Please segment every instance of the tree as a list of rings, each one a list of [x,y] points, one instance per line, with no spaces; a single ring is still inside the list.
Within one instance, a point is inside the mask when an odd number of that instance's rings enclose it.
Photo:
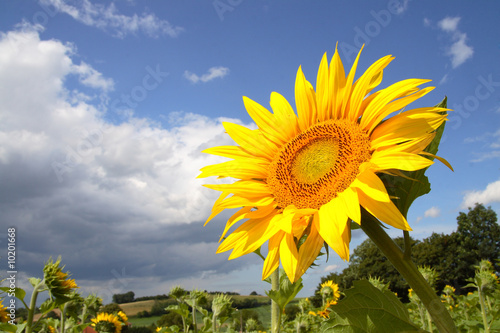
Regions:
[[[130,291],[129,292],[122,294],[114,294],[112,297],[113,303],[121,304],[126,303],[134,302],[135,298],[135,296],[134,292]]]
[[[468,273],[469,277],[473,276],[475,271],[474,265],[478,265],[482,259],[487,259],[493,264],[496,272],[500,272],[500,264],[496,261],[500,256],[500,226],[497,222],[497,215],[489,206],[487,209],[481,204],[476,204],[474,208],[470,208],[467,214],[460,212],[457,218],[458,226],[457,230],[459,246],[463,250],[459,254],[460,263]]]
[[[119,305],[115,303],[112,303],[102,306],[99,312],[110,313],[118,313],[119,311],[123,311]]]
[[[426,266],[434,268],[438,276],[438,280],[435,286],[437,291],[440,292],[447,285],[454,286],[457,290],[464,285],[463,281],[465,277],[461,277],[458,267],[457,253],[459,252],[459,244],[457,234],[453,233],[449,235],[433,233],[432,235],[420,242],[417,242],[412,249],[412,256],[415,263],[419,266]]]
[[[448,235],[435,233],[421,241],[411,240],[412,257],[418,266],[427,266],[435,269],[438,275],[438,279],[435,286],[438,293],[447,285],[453,286],[457,290],[457,294],[468,293],[463,287],[469,284],[467,280],[475,275],[475,267],[483,259],[489,260],[493,265],[495,271],[500,273],[500,227],[497,221],[497,215],[490,207],[486,208],[480,204],[476,204],[474,208],[469,208],[468,214],[460,212],[457,218],[457,231]],[[317,295],[319,291],[321,284],[328,280],[332,280],[339,285],[341,291],[351,287],[354,280],[366,279],[370,276],[381,278],[385,283],[389,283],[389,287],[405,300],[407,295],[408,286],[400,275],[372,242],[368,238],[353,251],[350,265],[340,273],[333,273],[322,279],[316,290]],[[315,296],[311,300],[315,306],[319,306],[322,298]],[[396,238],[395,242],[401,247],[403,246],[403,238]]]

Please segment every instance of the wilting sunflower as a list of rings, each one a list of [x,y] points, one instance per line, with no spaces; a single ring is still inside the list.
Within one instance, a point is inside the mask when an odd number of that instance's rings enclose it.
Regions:
[[[210,185],[205,186],[223,192],[214,205],[208,221],[225,209],[240,208],[228,221],[221,238],[240,220],[247,220],[222,241],[217,253],[232,250],[229,260],[256,251],[268,240],[268,251],[263,268],[263,278],[269,276],[281,263],[291,281],[296,281],[315,260],[325,242],[345,260],[349,260],[350,221],[361,223],[361,207],[386,224],[407,231],[411,229],[405,218],[391,201],[384,184],[377,174],[381,173],[398,174],[399,170],[412,171],[426,168],[433,163],[424,150],[434,138],[436,129],[446,120],[446,108],[427,107],[404,111],[388,118],[388,116],[428,93],[434,87],[418,88],[431,80],[407,79],[375,92],[371,92],[382,81],[383,69],[393,60],[392,56],[383,57],[370,66],[358,79],[354,80],[359,53],[347,77],[337,49],[329,65],[326,54],[322,57],[317,76],[316,91],[306,79],[300,66],[297,73],[295,87],[296,114],[286,99],[276,92],[271,93],[270,102],[273,113],[246,97],[242,97],[247,111],[258,127],[255,131],[236,124],[224,122],[224,129],[239,146],[221,146],[208,149],[203,152],[230,158],[227,162],[204,167],[199,177],[230,177],[236,179],[235,183]]]
[[[123,324],[118,316],[114,314],[104,313],[99,313],[95,318],[91,319],[93,328],[99,333],[120,333],[122,329]]]
[[[44,281],[48,288],[51,295],[56,298],[68,298],[73,290],[74,289],[79,288],[76,283],[74,279],[69,279],[69,273],[61,271],[65,267],[60,265],[61,258],[59,258],[54,263],[51,257],[44,267]]]

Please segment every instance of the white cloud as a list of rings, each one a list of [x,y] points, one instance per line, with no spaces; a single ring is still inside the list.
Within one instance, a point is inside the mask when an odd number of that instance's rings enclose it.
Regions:
[[[399,15],[403,13],[407,10],[409,6],[409,1],[411,0],[404,0],[400,2],[395,2],[391,3],[396,7],[396,14]]]
[[[101,4],[94,4],[87,0],[78,1],[64,0],[40,0],[42,4],[52,6],[58,11],[69,15],[78,21],[86,25],[98,28],[111,33],[114,37],[123,38],[129,34],[135,34],[140,31],[151,37],[157,37],[161,35],[167,35],[171,37],[177,37],[183,28],[171,25],[168,21],[159,19],[155,14],[145,13],[139,16],[135,13],[132,17],[121,14],[112,2],[108,6]]]
[[[50,257],[62,253],[70,271],[82,279],[114,279],[109,270],[127,268],[132,277],[150,272],[157,277],[175,273],[172,279],[192,276],[216,268],[218,275],[236,269],[248,261],[227,261],[227,257],[215,254],[220,229],[213,225],[202,226],[218,193],[200,186],[207,180],[196,179],[201,167],[221,161],[218,157],[200,153],[204,148],[215,145],[233,144],[220,123],[224,120],[242,123],[233,119],[213,119],[197,114],[178,112],[171,117],[170,127],[166,129],[147,119],[132,117],[118,124],[107,121],[100,103],[76,88],[69,92],[64,83],[72,76],[79,78],[80,83],[102,94],[111,89],[113,81],[87,64],[74,64],[75,48],[56,40],[41,40],[37,29],[25,25],[17,30],[0,34],[0,184],[0,219],[23,230],[23,270],[38,266]],[[50,233],[50,242],[40,235]],[[169,257],[175,248],[178,252],[176,257]]]
[[[481,143],[481,147],[476,148],[473,153],[476,157],[470,161],[476,163],[493,159],[500,158],[500,129],[495,132],[487,132],[475,137],[468,137],[464,139],[464,143],[471,144],[477,143]],[[486,148],[489,151],[478,151],[482,148]]]
[[[331,265],[329,265],[325,267],[323,271],[326,273],[327,272],[331,272],[339,269],[340,267],[339,265],[335,264]]]
[[[437,207],[431,207],[431,208],[425,211],[424,216],[425,217],[435,218],[440,216],[440,209]]]
[[[427,27],[431,26],[432,23],[430,19],[426,18],[423,19],[423,24],[426,28]]]
[[[212,67],[208,70],[209,71],[201,76],[201,77],[191,72],[187,71],[184,72],[184,77],[193,83],[198,83],[199,81],[203,82],[207,82],[217,78],[222,78],[229,74],[229,69],[225,67],[220,66],[218,67]]]
[[[442,20],[438,22],[438,26],[443,30],[449,32],[454,32],[457,30],[458,26],[458,24],[461,18],[459,17],[447,17]]]
[[[480,203],[484,205],[494,202],[500,202],[500,180],[499,180],[492,183],[488,184],[484,190],[476,190],[467,192],[464,197],[462,204],[462,208],[473,207],[476,203]]]
[[[104,78],[102,74],[97,71],[85,62],[81,62],[81,65],[72,65],[72,72],[79,75],[79,81],[83,84],[92,88],[101,89],[105,91],[111,91],[114,87],[114,83],[112,79],[108,78]]]
[[[451,59],[452,67],[456,68],[472,57],[474,52],[472,47],[467,44],[467,35],[461,32],[458,28],[458,24],[460,20],[460,17],[447,17],[437,23],[440,29],[448,33],[451,37],[452,41],[451,45],[446,47],[446,53]]]
[[[445,74],[441,79],[439,83],[439,84],[443,84],[447,82],[448,80],[448,74]]]

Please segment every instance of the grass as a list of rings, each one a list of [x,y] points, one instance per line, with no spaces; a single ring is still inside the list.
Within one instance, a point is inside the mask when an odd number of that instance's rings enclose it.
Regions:
[[[129,303],[119,304],[128,317],[131,324],[136,327],[141,326],[148,326],[156,323],[162,316],[143,317],[141,318],[136,315],[142,311],[151,311],[152,306],[158,301],[152,300],[147,300],[145,301],[141,301]],[[255,311],[258,315],[261,322],[263,323],[264,327],[268,327],[270,324],[270,319],[271,305],[263,305],[255,308],[249,308],[249,310]],[[270,299],[267,296],[251,295],[252,296],[238,295],[230,295],[234,301],[255,300],[262,303]],[[197,322],[202,324],[202,319],[199,313],[197,315]],[[208,302],[210,303],[215,295],[209,295]],[[168,300],[174,304],[175,304],[175,300]],[[165,302],[165,300],[161,300],[160,302]],[[295,299],[292,303],[296,301]]]
[[[161,317],[162,316],[158,316],[146,317],[140,318],[136,316],[131,316],[133,317],[129,317],[128,320],[134,327],[141,326],[149,326],[156,323]]]

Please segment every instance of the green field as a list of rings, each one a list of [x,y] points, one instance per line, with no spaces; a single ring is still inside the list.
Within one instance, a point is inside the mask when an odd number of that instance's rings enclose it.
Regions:
[[[142,311],[150,311],[155,303],[154,299],[153,300],[142,301],[122,304],[119,304],[120,306],[127,315],[129,319],[128,321],[134,326],[147,326],[155,324],[162,316],[155,316],[138,318],[137,314]],[[258,314],[260,320],[263,324],[265,328],[270,325],[270,305],[263,305],[253,308],[248,309],[254,311]],[[232,299],[235,301],[254,300],[260,302],[271,302],[267,296],[253,296],[235,295],[231,295]],[[198,323],[202,323],[202,316],[197,312],[197,319]],[[211,302],[214,295],[209,295],[208,301]],[[168,300],[169,302],[176,303],[172,300]],[[161,302],[166,302],[167,300],[162,300]]]

